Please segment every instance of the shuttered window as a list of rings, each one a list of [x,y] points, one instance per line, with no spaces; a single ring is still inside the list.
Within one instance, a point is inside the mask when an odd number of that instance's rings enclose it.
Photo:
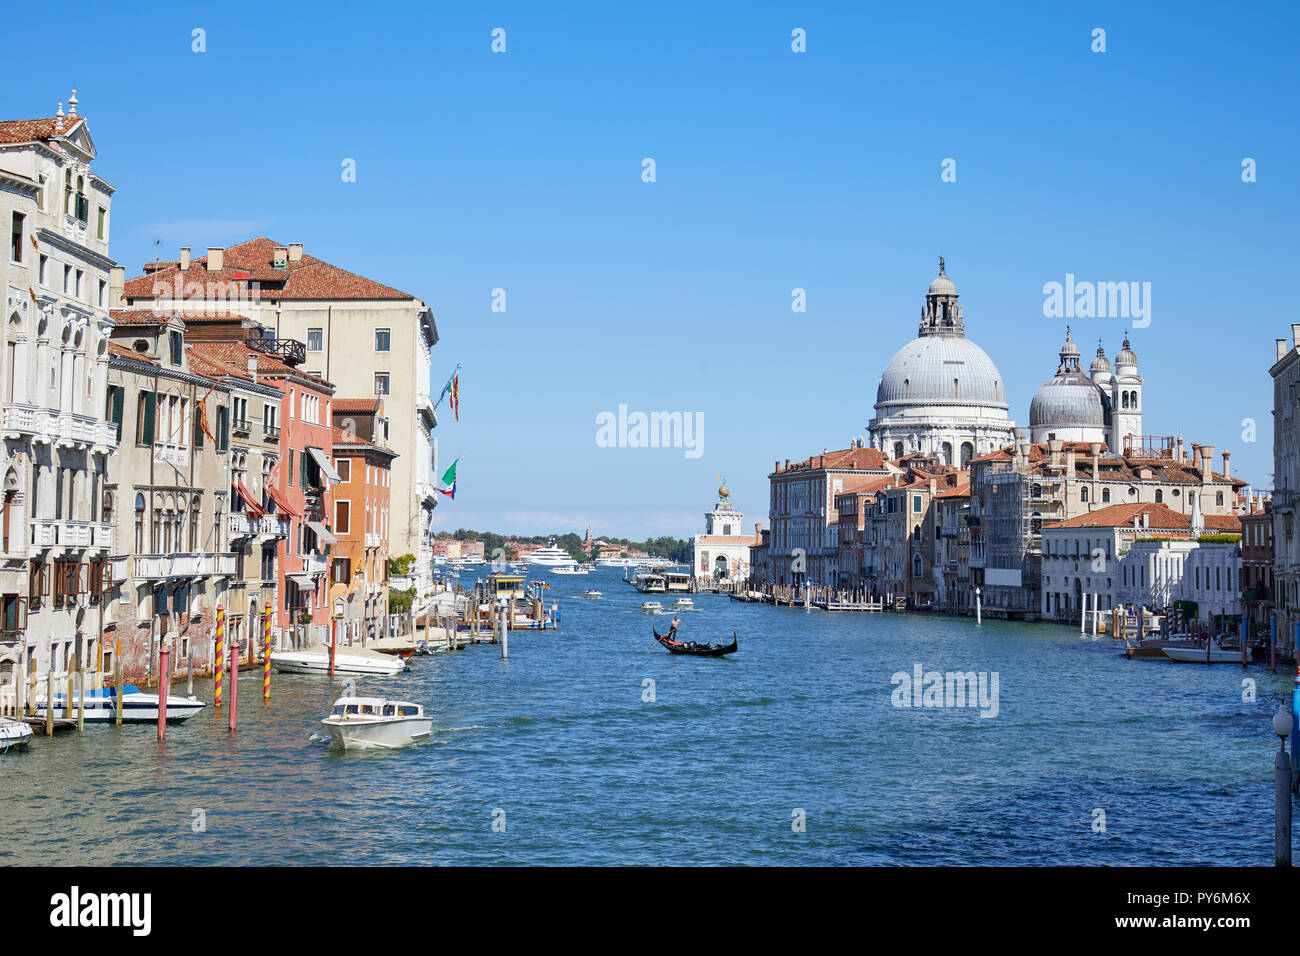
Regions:
[[[116,440],[120,443],[122,430],[124,387],[116,385],[108,385],[106,418],[115,425]]]
[[[137,444],[144,446],[149,446],[153,444],[155,432],[155,410],[156,398],[154,392],[141,392],[139,398],[137,421]]]

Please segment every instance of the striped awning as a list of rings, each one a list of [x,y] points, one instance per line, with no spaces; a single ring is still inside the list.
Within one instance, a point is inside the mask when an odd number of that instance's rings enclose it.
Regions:
[[[254,518],[260,518],[266,513],[246,487],[241,479],[236,478],[232,481],[232,485],[235,491],[244,502],[249,515]]]
[[[276,504],[281,513],[290,517],[297,517],[298,513],[289,505],[282,494],[270,483],[266,483],[263,488]]]

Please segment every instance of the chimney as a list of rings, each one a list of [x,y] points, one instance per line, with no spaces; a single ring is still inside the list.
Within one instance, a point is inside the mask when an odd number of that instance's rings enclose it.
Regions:
[[[1214,446],[1208,445],[1201,445],[1200,449],[1202,457],[1202,461],[1200,468],[1202,475],[1202,484],[1209,484],[1212,480],[1212,460],[1214,452]]]
[[[1300,347],[1300,324],[1293,323],[1291,324],[1292,336],[1292,341],[1295,346]]]
[[[286,267],[288,256],[288,249],[285,247],[276,247],[273,252],[273,265],[275,269],[282,270]]]
[[[303,251],[303,243],[290,243],[287,251],[288,257],[288,261],[292,263],[297,263],[302,261]]]
[[[785,463],[785,469],[788,470],[790,466],[790,460],[786,458]]]
[[[207,271],[212,272],[221,271],[224,267],[224,247],[209,247],[207,255]]]
[[[123,266],[113,266],[110,271],[108,309],[123,309],[125,304],[123,292],[124,288],[124,274],[125,270]]]
[[[1221,453],[1223,462],[1222,469],[1223,475],[1226,477],[1230,477],[1230,463],[1229,465],[1230,452],[1225,451]]]
[[[1067,478],[1071,478],[1075,477],[1075,470],[1076,454],[1073,448],[1065,451],[1065,474]]]
[[[1276,359],[1281,360],[1285,355],[1288,350],[1287,341],[1284,339],[1276,339]]]
[[[1177,460],[1180,462],[1184,460],[1184,448],[1181,433],[1177,438],[1176,448],[1177,446]]]
[[[191,263],[191,251],[190,247],[181,247],[180,252],[180,258],[179,267],[181,271],[188,271]]]
[[[929,492],[932,498],[936,493],[936,480],[933,476],[929,480]]]
[[[256,383],[258,379],[258,361],[256,356],[250,353],[247,357],[247,370]]]
[[[779,459],[774,462],[774,467],[773,472],[777,472],[781,471],[781,464]]]
[[[1063,443],[1061,439],[1050,439],[1048,443],[1050,455],[1050,463],[1052,467],[1059,467],[1061,463],[1061,451]]]

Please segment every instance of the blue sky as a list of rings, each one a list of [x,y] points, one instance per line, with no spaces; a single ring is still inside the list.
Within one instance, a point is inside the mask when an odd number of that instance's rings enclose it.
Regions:
[[[914,332],[924,293],[942,254],[961,295],[968,333],[1002,369],[1017,424],[1026,424],[1032,392],[1054,372],[1064,322],[1043,318],[1043,283],[1064,278],[1152,283],[1152,324],[1131,334],[1145,380],[1145,429],[1232,450],[1234,472],[1264,488],[1270,484],[1272,339],[1289,334],[1297,222],[1295,10],[1281,3],[1238,8],[1200,4],[1007,4],[992,12],[948,4],[661,4],[648,5],[392,4],[135,4],[131,16],[91,13],[59,38],[59,55],[7,73],[5,117],[49,116],[74,84],[100,153],[95,170],[116,186],[111,252],[135,276],[161,239],[162,256],[263,234],[419,296],[434,308],[442,339],[434,351],[434,389],[461,363],[462,418],[443,414],[438,435],[443,462],[462,455],[456,501],[439,505],[439,525],[534,533],[575,530],[633,537],[697,532],[723,472],[748,521],[765,520],[771,463],[841,447],[866,430],[881,369]],[[703,455],[687,459],[683,449],[597,448],[596,416],[623,403],[633,410],[703,413]],[[1113,357],[1128,323],[1121,319],[1076,319],[1072,326],[1086,357],[1101,336]],[[47,36],[47,12],[29,7],[8,12],[15,36]],[[807,313],[790,312],[793,288],[806,289]],[[1241,182],[1242,158],[1257,161],[1258,182]],[[941,161],[956,159],[957,182],[940,182]],[[790,51],[792,29],[806,30],[807,53]],[[491,30],[506,29],[506,53],[491,52]],[[206,53],[191,52],[193,28],[206,30]],[[1106,53],[1090,51],[1095,27],[1106,29]],[[1242,419],[1257,421],[1258,441],[1242,441]],[[357,182],[342,182],[341,162],[356,159]],[[656,160],[656,182],[641,181],[644,157]],[[495,288],[506,290],[506,312],[490,310]]]

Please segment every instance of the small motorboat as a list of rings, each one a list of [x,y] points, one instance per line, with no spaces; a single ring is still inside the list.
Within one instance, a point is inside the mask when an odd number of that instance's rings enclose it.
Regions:
[[[589,569],[575,564],[567,565],[556,566],[551,568],[551,573],[565,575],[584,575],[589,573]]]
[[[1203,642],[1195,646],[1167,646],[1163,648],[1164,654],[1171,659],[1180,662],[1205,663],[1241,663],[1243,659],[1241,646],[1235,648],[1222,645],[1222,636],[1207,643]]]
[[[343,749],[397,748],[425,740],[431,735],[432,719],[426,716],[422,706],[409,702],[367,697],[344,697],[335,701],[331,714],[320,722],[330,730],[334,745]]]
[[[32,738],[33,732],[26,723],[9,717],[0,717],[0,754],[25,748]]]
[[[702,645],[692,641],[688,642],[678,641],[672,636],[674,632],[670,631],[668,635],[661,635],[652,628],[656,640],[673,654],[713,657],[720,657],[738,650],[738,638],[733,631],[733,641],[729,644]]]
[[[587,599],[602,599],[603,595],[601,591],[597,589],[588,589],[583,591],[583,597]]]
[[[351,646],[336,649],[334,673],[338,675],[365,676],[394,676],[403,672],[407,666],[404,659],[367,648]],[[304,650],[272,652],[270,656],[272,666],[280,673],[312,674],[329,676],[330,670],[330,653],[327,647],[317,645]]]
[[[647,614],[663,614],[663,609],[661,603],[657,601],[646,601],[641,604],[641,612]]]
[[[675,602],[673,606],[674,611],[694,611],[695,607],[691,598],[678,598]]]
[[[142,693],[136,685],[124,685],[123,690],[123,723],[158,723],[159,694]],[[85,690],[84,721],[89,722],[116,722],[116,691],[112,688]],[[166,723],[179,723],[199,713],[207,704],[194,697],[168,694],[166,701]],[[56,694],[54,700],[54,715],[60,718],[68,716],[64,695]],[[32,707],[37,719],[44,719],[46,707],[44,699],[33,700]],[[72,719],[78,714],[80,700],[75,693],[72,697]]]

